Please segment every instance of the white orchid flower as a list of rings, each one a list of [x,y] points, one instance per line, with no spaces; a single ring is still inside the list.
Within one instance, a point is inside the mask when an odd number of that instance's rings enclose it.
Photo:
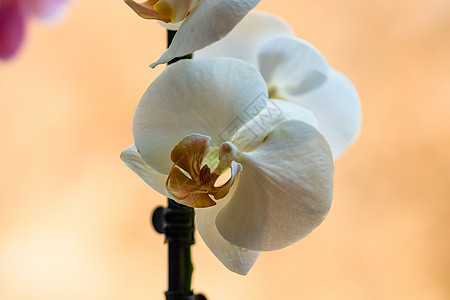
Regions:
[[[270,108],[266,85],[259,72],[251,64],[231,58],[184,60],[171,65],[153,82],[144,95],[136,110],[133,121],[133,132],[135,143],[121,154],[122,160],[149,185],[160,193],[182,204],[196,208],[196,226],[206,244],[224,265],[232,271],[241,274],[247,274],[261,251],[276,250],[292,244],[304,237],[320,224],[328,212],[332,200],[334,167],[331,151],[325,139],[314,127],[317,123],[313,115],[298,105],[279,100]],[[224,176],[228,177],[218,183]]]
[[[240,22],[231,33],[218,42],[195,53],[193,58],[220,57],[232,57],[244,60],[254,65],[259,69],[267,84],[270,97],[294,102],[312,111],[319,121],[318,129],[325,137],[330,145],[335,159],[339,156],[352,144],[359,134],[361,123],[361,111],[359,97],[352,83],[346,76],[331,68],[323,56],[309,43],[295,37],[292,30],[284,21],[277,17],[266,13],[251,13]]]
[[[222,38],[232,30],[250,10],[256,6],[260,0],[148,0],[142,3],[138,3],[133,0],[124,0],[139,16],[148,19],[155,19],[173,25],[179,28],[170,46],[160,58],[154,63],[149,66],[153,67],[168,62],[174,58],[184,56],[211,44]]]

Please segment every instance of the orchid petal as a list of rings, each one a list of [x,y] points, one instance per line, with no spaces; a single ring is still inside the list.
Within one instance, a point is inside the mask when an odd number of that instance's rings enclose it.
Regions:
[[[151,187],[159,193],[169,198],[169,194],[167,193],[166,186],[167,175],[164,175],[158,172],[153,169],[144,161],[134,145],[132,145],[123,151],[120,157],[130,169],[136,173],[140,177]]]
[[[296,120],[288,120],[275,127],[261,146],[255,151],[248,153],[242,153],[238,161],[244,166],[235,192],[230,201],[219,213],[215,222],[218,230],[225,239],[236,246],[251,250],[264,251],[280,249],[294,243],[307,235],[323,221],[331,205],[333,190],[333,159],[327,142],[319,132],[307,124]]]
[[[26,0],[22,3],[24,3],[24,7],[27,12],[28,13],[40,19],[51,21],[57,19],[64,11],[64,9],[69,0]]]
[[[161,16],[161,14],[155,10],[153,6],[157,1],[150,1],[150,0],[140,3],[136,2],[133,0],[125,0],[125,3],[135,12],[141,17],[145,19],[151,19],[162,20],[166,22],[170,22],[170,18],[165,16]]]
[[[227,196],[222,200],[217,202],[217,205],[203,209],[197,209],[195,217],[196,227],[204,242],[213,253],[222,263],[226,267],[230,270],[241,275],[246,275],[254,264],[259,256],[259,252],[245,249],[238,247],[225,240],[218,231],[215,225],[216,216],[229,200],[231,196]]]
[[[169,17],[170,22],[177,23],[185,19],[190,12],[197,4],[199,0],[158,0],[153,7],[153,8],[162,15]]]
[[[319,124],[317,119],[313,113],[309,110],[305,109],[305,108],[298,105],[289,101],[274,99],[270,99],[270,103],[275,106],[279,109],[283,111],[283,117],[277,124],[281,123],[282,121],[291,120],[297,120],[306,123],[316,129],[318,129]]]
[[[274,87],[278,93],[282,96],[286,94],[291,95],[301,94],[318,87],[325,81],[328,75],[330,68],[324,57],[309,43],[295,37],[277,37],[266,41],[259,51],[259,69],[270,89]]]
[[[349,79],[341,73],[335,70],[331,70],[327,81],[320,87],[308,93],[299,95],[295,97],[291,96],[287,99],[302,105],[313,112],[319,121],[319,130],[324,136],[330,145],[334,158],[339,157],[355,140],[360,132],[361,124],[361,108],[358,94],[355,88]]]
[[[318,129],[318,122],[314,114],[310,111],[295,103],[288,101],[273,99],[269,99],[267,106],[257,115],[238,131],[233,137],[232,142],[242,151],[248,152],[253,151],[259,147],[273,128],[281,122],[294,119],[304,122],[317,129]]]
[[[224,198],[228,194],[236,179],[238,174],[242,171],[242,165],[234,161],[231,162],[231,167],[230,178],[224,184],[220,186],[215,188],[214,193],[214,198],[217,200]]]
[[[160,64],[168,62],[174,58],[186,55],[195,51],[203,48],[221,39],[233,29],[242,19],[260,0],[201,0],[197,6],[192,11],[180,27],[175,36],[170,46],[162,56],[155,63],[151,64],[152,68]]]
[[[160,21],[157,22],[163,27],[168,30],[177,31],[180,27],[184,20],[179,22],[173,23],[167,23]]]
[[[4,3],[0,3],[0,59],[8,59],[12,57],[17,51],[22,43],[25,32],[25,23],[24,17],[21,11],[20,2],[16,1],[7,1]]]
[[[244,60],[256,66],[258,65],[257,57],[261,46],[267,39],[279,36],[293,36],[294,34],[292,30],[286,22],[280,18],[271,14],[260,12],[253,12],[245,16],[242,20],[227,36],[213,44],[194,53],[194,58],[219,57],[232,57]]]
[[[212,59],[184,60],[170,65],[150,86],[137,107],[133,121],[133,132],[136,146],[143,158],[150,167],[163,174],[168,174],[172,166],[169,155],[173,147],[189,134],[196,133],[211,136],[211,144],[216,147],[229,140],[233,133],[250,120],[266,106],[267,100],[267,89],[264,81],[259,72],[251,65],[243,61],[230,58],[216,58]]]

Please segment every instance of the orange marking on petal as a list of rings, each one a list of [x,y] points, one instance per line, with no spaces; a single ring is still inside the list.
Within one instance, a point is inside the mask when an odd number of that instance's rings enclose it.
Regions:
[[[193,134],[186,137],[179,143],[174,147],[171,153],[171,158],[172,162],[191,175],[193,179],[199,176],[202,162],[208,151],[210,147],[209,144],[211,139],[210,137],[198,134]]]
[[[216,205],[216,202],[212,200],[208,194],[206,193],[193,193],[188,197],[184,199],[180,200],[177,200],[178,203],[191,207],[196,208],[205,208],[210,207]]]
[[[196,190],[197,182],[189,178],[178,168],[174,166],[171,170],[168,176],[166,183],[166,188],[170,191],[172,195],[178,199],[182,199],[188,197],[190,193]]]

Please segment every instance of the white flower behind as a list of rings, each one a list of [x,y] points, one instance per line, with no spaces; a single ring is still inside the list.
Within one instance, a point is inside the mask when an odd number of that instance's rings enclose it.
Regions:
[[[351,81],[344,75],[330,67],[324,57],[309,43],[295,37],[292,31],[286,23],[278,17],[265,13],[250,13],[236,26],[234,30],[223,39],[194,53],[194,58],[220,57],[232,57],[244,60],[252,64],[259,69],[266,82],[270,98],[287,100],[300,105],[314,113],[318,121],[318,129],[325,137],[330,145],[335,158],[341,155],[355,140],[359,133],[361,125],[361,111],[359,97]]]
[[[258,71],[251,65],[243,61],[230,58],[216,58],[181,61],[169,66],[150,86],[137,107],[133,122],[134,145],[126,149],[121,156],[122,160],[154,189],[180,203],[196,208],[196,224],[199,232],[206,244],[225,266],[236,273],[247,274],[261,251],[280,249],[296,242],[308,234],[323,221],[331,205],[333,190],[333,160],[330,148],[324,138],[314,127],[318,123],[313,116],[298,105],[288,105],[289,112],[281,105],[276,116],[267,119],[269,103],[266,84]],[[226,176],[226,170],[231,171],[223,184],[216,184],[217,177]]]
[[[142,18],[159,20],[169,24],[175,24],[176,29],[181,21],[182,22],[170,46],[164,53],[151,67],[168,62],[174,58],[183,56],[189,54],[213,43],[222,38],[232,30],[250,10],[256,6],[260,0],[148,0],[142,3],[138,3],[133,0],[124,0]]]

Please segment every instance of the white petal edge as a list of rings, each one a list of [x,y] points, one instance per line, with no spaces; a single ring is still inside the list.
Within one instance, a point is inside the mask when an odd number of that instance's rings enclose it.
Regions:
[[[294,36],[293,31],[285,21],[274,15],[262,12],[251,12],[225,37],[209,46],[195,52],[193,58],[220,57],[232,57],[244,60],[258,67],[258,54],[262,45],[267,39],[280,36]]]
[[[163,174],[168,174],[173,164],[170,160],[170,153],[173,147],[189,134],[196,133],[206,135],[212,138],[212,146],[219,146],[224,142],[230,140],[232,134],[265,107],[268,100],[265,82],[254,66],[243,61],[231,58],[212,58],[180,61],[167,67],[161,75],[153,82],[144,95],[136,110],[133,121],[133,133],[136,146],[144,160],[150,167]]]
[[[286,94],[295,95],[307,92],[316,88],[326,81],[330,68],[326,60],[318,50],[310,43],[295,37],[275,37],[265,41],[260,50],[258,58],[259,64],[259,69],[269,87],[274,85],[282,96]]]
[[[162,174],[158,172],[153,169],[144,161],[134,145],[131,145],[122,152],[120,156],[121,160],[133,171],[140,177],[151,187],[156,191],[164,196],[169,197],[166,189],[166,185],[167,175]]]
[[[318,129],[318,122],[314,114],[300,105],[289,101],[274,99],[269,99],[266,107],[257,115],[247,123],[233,136],[232,141],[240,150],[240,151],[249,152],[253,151],[262,145],[263,141],[274,127],[283,121],[295,119],[304,122],[317,129]]]
[[[201,0],[182,24],[176,34],[170,46],[156,62],[149,66],[153,68],[160,64],[166,63],[176,57],[183,56],[205,47],[221,39],[233,29],[251,9],[255,7],[260,0]]]
[[[204,208],[196,209],[195,221],[198,232],[207,246],[223,265],[231,271],[241,275],[246,275],[254,264],[259,256],[260,251],[253,251],[241,248],[234,245],[225,240],[218,231],[215,225],[216,216],[229,200],[234,192],[236,184],[239,184],[237,179],[229,195],[222,199],[218,200],[216,205],[208,208]]]
[[[219,213],[216,219],[217,229],[226,240],[235,245],[247,249],[257,251],[265,251],[276,250],[291,245],[307,235],[321,223],[327,214],[332,202],[334,165],[331,151],[326,141],[320,133],[308,124],[294,120],[289,120],[281,123],[273,129],[261,147],[251,153],[244,153],[237,159],[243,166],[238,185],[231,199]]]
[[[163,27],[168,30],[172,30],[174,31],[178,30],[184,21],[184,20],[179,22],[173,23],[167,23],[160,21],[157,22]]]
[[[342,155],[357,138],[360,132],[362,120],[359,96],[352,82],[343,74],[335,70],[331,70],[327,81],[317,89],[310,92],[293,97],[292,95],[288,99],[305,107],[314,113],[319,122],[319,130],[327,140],[332,150],[335,159]]]

